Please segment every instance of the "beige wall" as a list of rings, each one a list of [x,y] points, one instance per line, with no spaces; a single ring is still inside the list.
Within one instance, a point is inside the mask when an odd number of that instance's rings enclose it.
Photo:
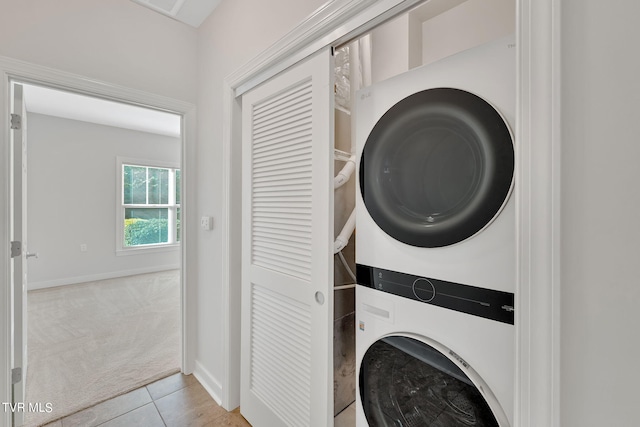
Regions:
[[[145,8],[129,0],[59,0],[53,1],[31,0],[3,1],[0,16],[0,55],[17,59],[128,87],[142,90],[194,103],[196,99],[196,59],[197,33],[195,29]]]
[[[459,52],[515,33],[516,7],[516,0],[458,0],[436,1],[432,0],[411,11],[396,18],[371,31],[372,45],[372,82],[379,82],[421,65],[425,65]]]
[[[640,197],[639,184],[640,134],[640,58],[638,54],[640,3],[631,1],[564,0],[562,4],[561,145],[561,325],[561,414],[563,427],[638,425],[638,404],[640,373],[636,363],[640,358],[640,308],[640,292],[638,266],[640,255]]]
[[[177,268],[180,264],[180,252],[178,248],[161,252],[132,254],[121,256],[116,255],[116,206],[120,190],[114,185],[117,181],[117,157],[158,161],[163,163],[180,164],[180,138],[160,135],[39,114],[29,113],[28,118],[28,236],[29,251],[39,253],[38,261],[29,263],[28,289],[56,286]],[[79,244],[87,244],[87,252],[79,251]]]
[[[450,55],[482,44],[515,33],[516,0],[468,0],[448,11],[424,22],[422,26],[422,63],[427,64]]]
[[[200,28],[198,34],[198,135],[197,166],[198,172],[197,215],[210,215],[214,217],[214,230],[207,232],[200,231],[197,237],[197,274],[198,290],[196,370],[201,373],[207,373],[213,390],[217,387],[215,382],[221,383],[224,376],[223,310],[222,269],[223,234],[220,222],[224,208],[222,186],[223,79],[252,59],[291,30],[325,2],[324,0],[272,0],[267,2],[259,0],[233,0],[222,2]],[[237,288],[241,283],[230,283]],[[239,242],[241,236],[236,236],[235,241]],[[239,187],[234,196],[239,196]]]

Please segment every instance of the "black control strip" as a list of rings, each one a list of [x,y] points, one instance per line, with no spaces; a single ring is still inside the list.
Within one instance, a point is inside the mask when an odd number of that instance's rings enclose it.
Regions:
[[[418,276],[357,264],[357,281],[359,285],[429,304],[509,324],[514,324],[514,294],[512,293],[478,287]]]

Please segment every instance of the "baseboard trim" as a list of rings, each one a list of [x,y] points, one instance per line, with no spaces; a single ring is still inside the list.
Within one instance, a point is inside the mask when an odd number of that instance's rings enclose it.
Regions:
[[[195,363],[195,368],[193,374],[205,389],[218,404],[218,405],[222,405],[222,400],[220,397],[222,394],[222,386],[220,382],[216,380],[214,376],[196,360]]]
[[[129,276],[177,269],[181,268],[179,264],[171,264],[169,265],[155,266],[151,267],[135,269],[115,271],[90,275],[72,277],[36,282],[28,282],[27,287],[28,291],[55,287],[102,280]]]

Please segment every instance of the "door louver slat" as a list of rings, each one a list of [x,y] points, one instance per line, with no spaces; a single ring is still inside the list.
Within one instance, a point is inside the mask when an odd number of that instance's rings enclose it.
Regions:
[[[257,177],[268,174],[286,174],[288,171],[283,170],[279,165],[273,165],[275,166],[264,167],[266,166],[261,167],[260,170],[255,171],[255,177]],[[312,166],[310,162],[308,163],[301,163],[295,166],[291,168],[291,171],[308,168]]]
[[[299,248],[303,248],[306,243],[307,239],[300,238],[296,236],[284,233],[282,233],[282,239],[272,233],[268,232],[261,232],[259,233],[255,233],[255,237],[256,241],[268,240],[273,241],[277,241],[291,245],[295,245]]]
[[[271,145],[283,143],[291,140],[295,140],[300,138],[304,139],[311,136],[308,128],[303,125],[293,125],[286,128],[281,128],[279,133],[264,135],[260,138],[256,138],[254,141],[254,147],[258,150],[264,149]]]
[[[310,100],[303,100],[300,102],[289,105],[285,108],[279,111],[275,111],[260,120],[256,119],[254,123],[255,134],[257,135],[264,129],[273,129],[273,120],[282,120],[282,122],[293,123],[295,122],[294,118],[299,116],[311,114],[311,105]]]
[[[308,154],[308,147],[304,147],[299,148],[301,143],[304,144],[305,140],[301,140],[287,146],[282,146],[276,150],[272,148],[265,152],[259,153],[254,153],[254,157],[256,160],[256,164],[258,159],[262,161],[278,158],[285,158],[292,157],[295,155],[301,155]]]
[[[280,239],[274,238],[264,238],[258,235],[255,240],[260,243],[278,244],[290,249],[298,251],[304,244],[299,244],[290,240],[284,241]]]
[[[256,284],[252,284],[252,351],[251,390],[264,401],[284,420],[291,426],[309,426],[310,400],[301,398],[310,395],[310,342],[311,320],[308,313],[309,307],[297,301]],[[276,317],[280,336],[276,336],[271,326]],[[296,336],[295,340],[285,341],[281,338],[285,335]],[[297,374],[292,376],[291,371]],[[297,389],[298,393],[292,391]]]
[[[305,127],[302,131],[296,130],[295,129],[291,132],[281,134],[277,138],[273,138],[269,140],[265,140],[263,143],[254,145],[254,154],[261,153],[261,152],[270,150],[270,146],[276,144],[280,147],[286,148],[287,146],[299,144],[300,140],[305,140],[311,137],[311,135]]]
[[[259,202],[268,199],[276,206],[310,203],[312,194],[312,172],[310,167],[312,159],[312,126],[310,81],[305,81],[273,99],[261,104],[253,105],[254,117],[252,153],[252,200],[255,202],[252,207],[252,254],[253,262],[265,268],[291,275],[311,281],[311,210],[294,213],[267,212],[259,208]],[[254,238],[258,235],[268,236],[279,240],[285,244],[267,244]],[[286,244],[292,236],[297,251],[292,251]],[[296,129],[296,138],[292,140],[286,137],[292,128]],[[269,135],[269,145],[263,143],[266,131]],[[297,108],[304,105],[304,111]],[[265,180],[265,174],[269,174],[269,178]],[[259,126],[255,126],[259,117]],[[286,234],[277,230],[286,230]]]
[[[310,97],[312,87],[310,82],[309,80],[288,90],[283,94],[279,96],[276,96],[270,99],[260,103],[260,105],[254,107],[253,112],[254,117],[260,118],[261,117],[269,114],[273,111],[277,111],[281,105],[291,102],[292,99],[302,98],[306,98]]]
[[[254,224],[254,230],[258,232],[263,231],[269,231],[274,234],[288,235],[294,237],[298,237],[302,239],[309,239],[311,235],[311,231],[306,229],[309,227],[299,226],[293,226],[289,224],[285,224],[273,222],[264,221],[260,223]]]
[[[289,155],[279,156],[273,159],[265,158],[267,159],[256,159],[254,164],[259,172],[262,165],[269,166],[273,166],[277,165],[284,169],[289,165],[296,166],[302,164],[310,159],[310,152],[302,152],[300,153],[293,153]],[[307,144],[307,141],[302,142]]]

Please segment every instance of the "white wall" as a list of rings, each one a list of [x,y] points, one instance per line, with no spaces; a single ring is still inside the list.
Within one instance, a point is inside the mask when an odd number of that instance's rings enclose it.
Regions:
[[[199,29],[198,50],[198,151],[198,215],[213,215],[215,225],[222,215],[222,183],[223,81],[226,76],[232,73],[287,33],[326,1],[324,0],[272,0],[267,2],[259,0],[234,0],[222,2],[210,17]],[[198,303],[196,372],[214,394],[221,393],[221,384],[224,377],[223,318],[222,267],[222,229],[217,225],[213,231],[198,233],[197,249],[198,279],[197,299]],[[240,282],[230,284],[239,288]]]
[[[371,59],[371,75],[372,83],[376,83],[407,71],[410,69],[410,65],[417,53],[410,50],[410,18],[408,14],[404,14],[371,31],[371,44],[372,48]]]
[[[116,256],[116,207],[120,194],[117,184],[117,171],[116,160],[117,156],[180,164],[180,138],[171,137],[43,115],[30,113],[28,119],[28,244],[30,253],[37,252],[40,257],[29,259],[28,285],[30,289],[69,284],[175,268],[179,268],[180,254],[178,247],[166,252]],[[80,244],[87,244],[87,252],[80,252]]]
[[[515,0],[457,0],[445,2],[428,2],[408,13],[400,16],[371,31],[372,45],[372,83],[378,82],[402,73],[421,65],[425,65],[459,52],[508,35],[515,33],[516,4]]]
[[[3,2],[0,17],[0,55],[6,56],[45,66],[194,103],[196,98],[196,61],[197,33],[195,29],[145,8],[129,0],[59,0],[53,1],[22,0]]]
[[[427,64],[450,55],[514,33],[515,29],[516,5],[516,0],[468,0],[463,3],[447,11],[424,22],[422,26],[422,63]]]
[[[638,54],[640,3],[629,1],[564,0],[562,4],[562,97],[561,124],[562,128],[561,279],[561,414],[563,427],[638,425],[638,404],[640,373],[636,363],[640,358],[639,311],[640,293],[638,266],[640,255],[640,168],[638,164],[640,157],[640,58]]]

